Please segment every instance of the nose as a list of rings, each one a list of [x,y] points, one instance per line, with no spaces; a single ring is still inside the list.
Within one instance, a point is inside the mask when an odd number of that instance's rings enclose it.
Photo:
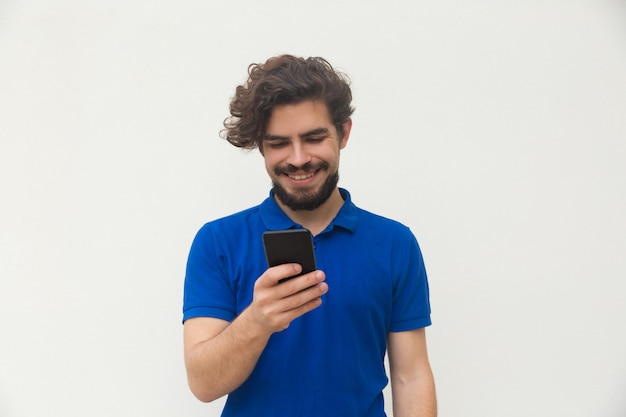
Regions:
[[[299,168],[303,166],[311,160],[311,157],[307,151],[306,146],[299,140],[297,140],[292,143],[291,153],[288,160],[289,164]]]

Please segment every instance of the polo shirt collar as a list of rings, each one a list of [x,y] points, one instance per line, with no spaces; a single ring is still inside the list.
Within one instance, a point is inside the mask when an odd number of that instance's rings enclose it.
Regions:
[[[261,203],[260,208],[260,215],[265,226],[269,230],[280,230],[301,227],[287,216],[278,205],[275,200],[273,190],[271,190],[268,198]],[[344,201],[344,203],[336,216],[325,231],[323,233],[329,231],[335,226],[341,227],[352,232],[355,230],[358,222],[358,211],[356,206],[352,203],[350,194],[346,189],[338,188]]]

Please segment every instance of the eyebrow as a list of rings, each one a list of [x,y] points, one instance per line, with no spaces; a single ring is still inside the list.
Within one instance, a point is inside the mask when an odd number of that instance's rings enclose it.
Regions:
[[[306,132],[302,134],[298,135],[302,139],[313,136],[326,134],[330,134],[329,128],[321,127]],[[287,140],[290,138],[286,136],[274,135],[266,135],[264,140],[269,141],[274,141]]]

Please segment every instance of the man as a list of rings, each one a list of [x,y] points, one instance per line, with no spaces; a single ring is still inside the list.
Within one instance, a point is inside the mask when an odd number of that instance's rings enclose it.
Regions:
[[[382,391],[388,382],[383,359],[388,351],[394,416],[436,416],[435,388],[427,354],[424,328],[431,324],[427,277],[417,241],[406,226],[355,207],[347,190],[337,188],[340,152],[348,142],[352,124],[351,91],[346,77],[321,58],[306,59],[283,55],[250,67],[248,81],[236,89],[223,135],[234,146],[260,150],[273,185],[270,196],[260,205],[205,225],[198,233],[190,251],[185,282],[184,319],[185,361],[190,389],[198,399],[207,402],[229,394],[222,416],[341,416],[385,416]],[[283,282],[301,271],[300,264],[286,264],[267,268],[262,242],[263,231],[306,227],[313,235],[318,270]]]

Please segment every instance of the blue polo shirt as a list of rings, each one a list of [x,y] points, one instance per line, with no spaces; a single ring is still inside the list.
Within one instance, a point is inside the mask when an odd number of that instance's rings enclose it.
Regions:
[[[250,377],[238,388],[229,395],[222,416],[288,416],[360,416],[385,416],[382,389],[389,383],[384,366],[387,333],[418,329],[431,324],[428,283],[422,255],[415,237],[407,227],[395,221],[370,213],[355,206],[347,190],[339,189],[345,202],[336,217],[323,232],[313,238],[317,267],[325,272],[329,289],[320,307],[293,321],[286,330],[273,334]],[[263,231],[300,228],[278,207],[271,192],[269,197],[258,206],[206,224],[199,230],[190,250],[185,281],[183,320],[195,317],[212,317],[231,321],[251,303],[255,281],[267,268],[262,241]]]

